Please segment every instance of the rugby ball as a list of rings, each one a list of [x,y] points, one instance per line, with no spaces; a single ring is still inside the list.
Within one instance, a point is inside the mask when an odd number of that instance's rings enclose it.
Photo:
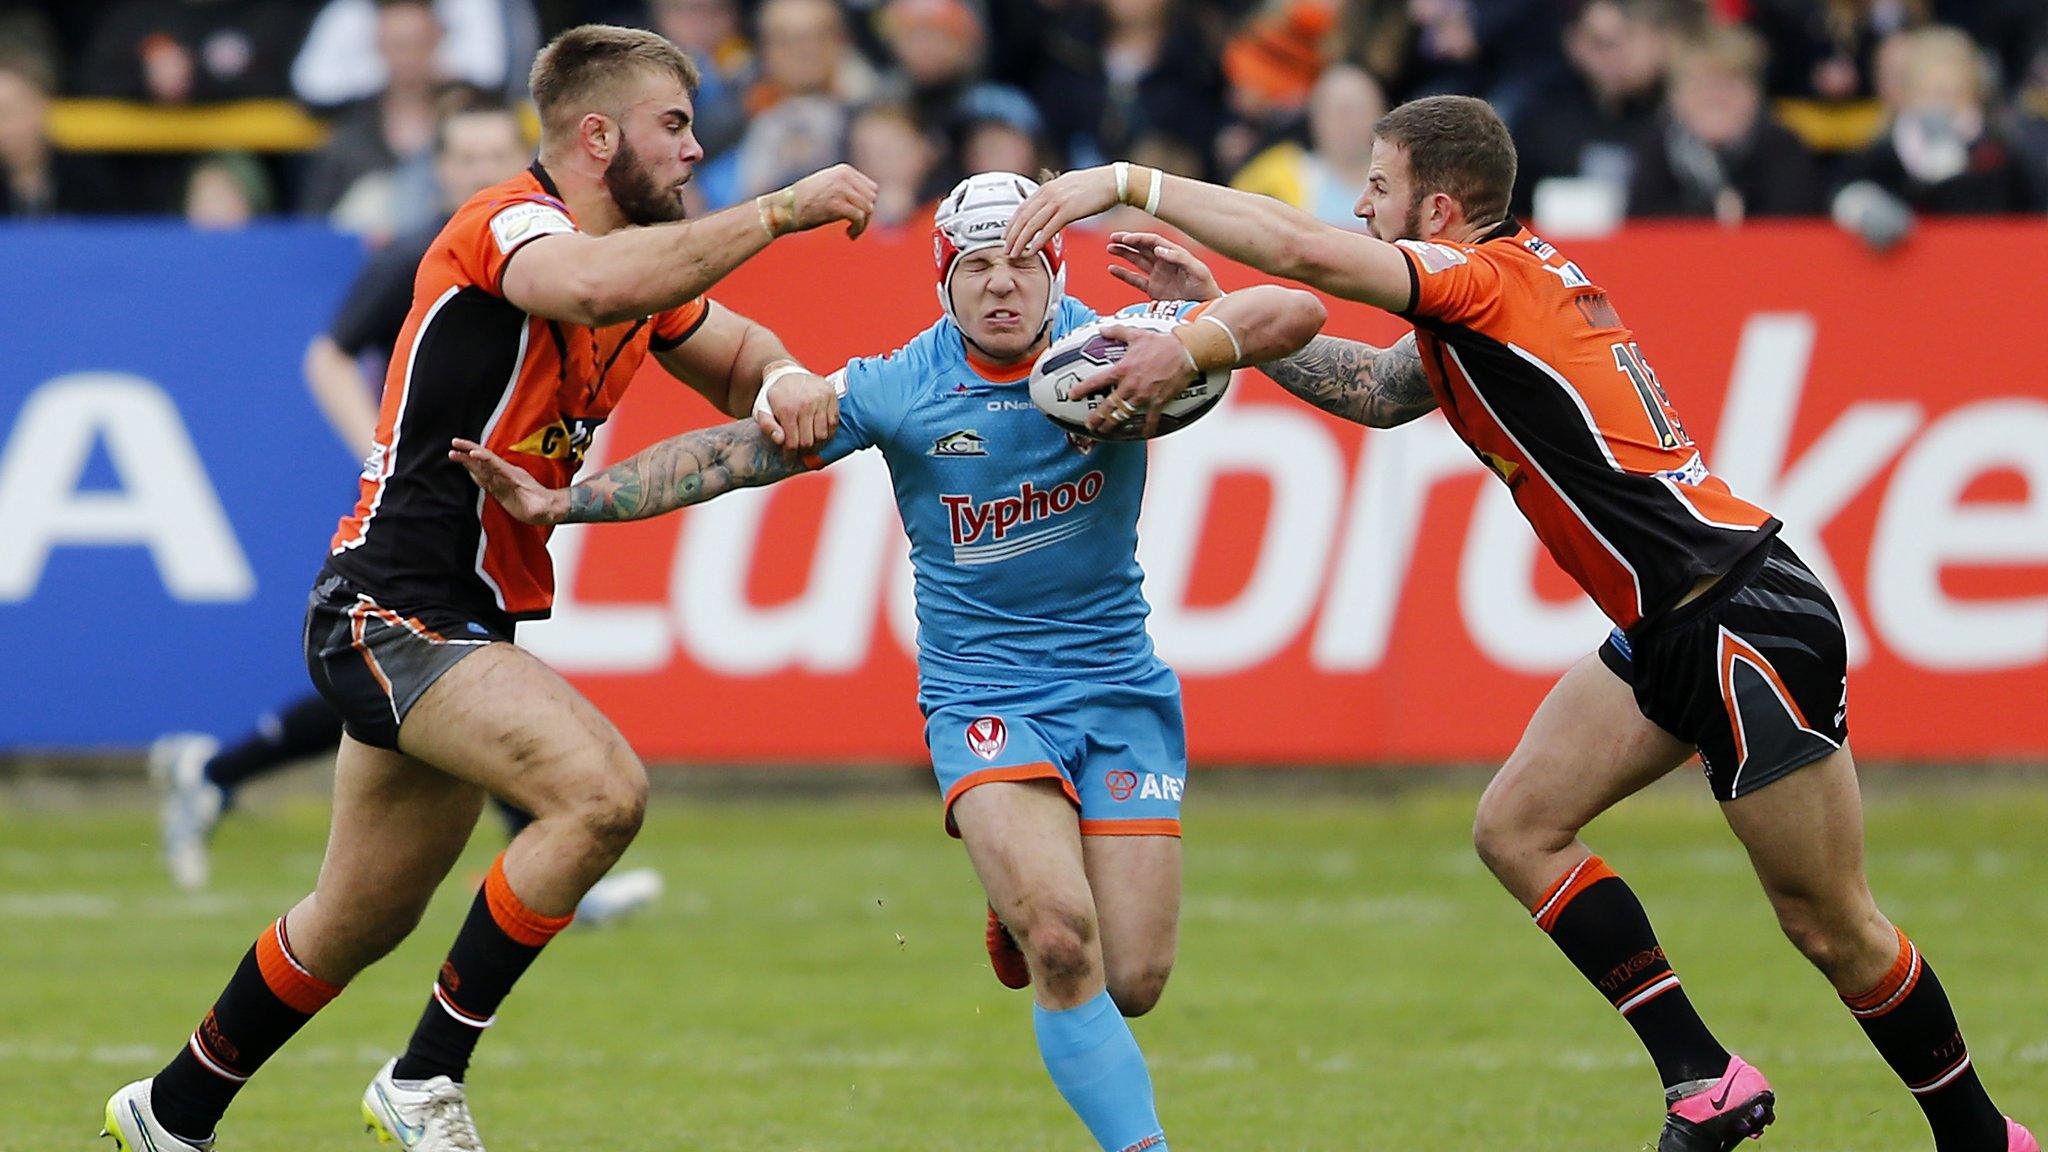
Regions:
[[[1107,393],[1074,398],[1074,390],[1121,361],[1126,345],[1103,335],[1103,328],[1121,327],[1168,332],[1182,323],[1178,320],[1147,316],[1102,318],[1073,330],[1046,350],[1036,361],[1029,382],[1030,399],[1055,425],[1072,434],[1105,440],[1135,440],[1147,438],[1142,416],[1102,433],[1089,430],[1086,423],[1089,414],[1111,399]],[[1196,382],[1163,408],[1154,436],[1165,435],[1195,421],[1215,407],[1226,391],[1233,373],[1228,369],[1219,369]]]

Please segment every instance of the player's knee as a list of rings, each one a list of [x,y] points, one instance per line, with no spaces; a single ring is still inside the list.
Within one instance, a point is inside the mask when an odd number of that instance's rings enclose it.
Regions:
[[[1493,789],[1489,789],[1482,797],[1474,817],[1472,836],[1475,851],[1488,868],[1498,876],[1505,878],[1516,862],[1528,855],[1531,848],[1531,841],[1526,822],[1513,803]]]
[[[623,853],[637,835],[643,823],[648,795],[648,783],[645,771],[629,751],[621,755],[608,756],[602,767],[588,772],[575,790],[577,820],[590,841],[594,852],[615,858]]]
[[[1171,972],[1169,963],[1128,967],[1110,972],[1107,981],[1108,989],[1121,1014],[1132,1018],[1143,1016],[1154,1008],[1161,998]]]
[[[1098,964],[1096,957],[1096,926],[1092,915],[1080,909],[1055,906],[1042,909],[1035,915],[1028,917],[1021,930],[1019,942],[1035,971],[1051,984],[1084,979],[1093,974]]]
[[[1875,950],[1888,956],[1896,941],[1877,929],[1881,921],[1873,909],[1866,915],[1849,901],[1809,896],[1788,897],[1780,895],[1774,902],[1781,929],[1793,946],[1819,970],[1828,975],[1866,966]]]

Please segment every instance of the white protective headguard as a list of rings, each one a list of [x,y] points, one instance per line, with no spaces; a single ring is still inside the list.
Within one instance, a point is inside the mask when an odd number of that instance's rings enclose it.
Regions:
[[[970,252],[1004,244],[1006,230],[1020,207],[1040,187],[1036,182],[1017,174],[989,172],[972,175],[958,183],[942,200],[936,212],[933,235],[937,290],[945,316],[959,326],[950,293],[950,278],[960,258]],[[1057,235],[1039,254],[1046,265],[1051,280],[1042,324],[1053,325],[1066,287],[1062,239]]]

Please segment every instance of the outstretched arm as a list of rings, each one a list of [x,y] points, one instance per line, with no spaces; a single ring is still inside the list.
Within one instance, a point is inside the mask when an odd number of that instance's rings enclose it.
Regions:
[[[1289,392],[1312,405],[1342,419],[1376,428],[1395,427],[1427,413],[1438,405],[1425,375],[1413,333],[1409,333],[1385,350],[1356,341],[1318,334],[1300,353],[1263,365],[1265,373]]]
[[[781,451],[751,419],[684,433],[660,442],[566,489],[547,489],[528,473],[470,440],[454,439],[450,457],[467,468],[473,479],[518,520],[535,525],[644,519],[708,500],[733,489],[767,485],[810,469],[804,458]]]
[[[1113,165],[1068,172],[1044,185],[1019,208],[1007,232],[1007,249],[1013,256],[1037,252],[1065,226],[1123,203],[1139,206],[1213,250],[1272,275],[1303,282],[1338,297],[1400,313],[1413,305],[1413,284],[1408,260],[1395,246],[1362,233],[1337,228],[1271,198],[1159,172],[1156,199],[1152,194],[1155,169],[1131,164],[1120,196]]]

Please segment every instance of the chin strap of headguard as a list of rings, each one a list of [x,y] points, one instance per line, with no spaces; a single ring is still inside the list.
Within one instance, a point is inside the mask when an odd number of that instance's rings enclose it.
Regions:
[[[960,329],[965,340],[984,354],[994,356],[969,337],[954,310],[949,280],[961,257],[973,251],[1003,245],[1006,231],[1020,206],[1040,187],[1036,182],[1015,173],[990,173],[975,174],[961,181],[942,199],[935,216],[933,238],[937,291],[944,315]],[[1065,287],[1062,239],[1057,236],[1039,254],[1049,273],[1049,288],[1040,336],[1054,324]]]

